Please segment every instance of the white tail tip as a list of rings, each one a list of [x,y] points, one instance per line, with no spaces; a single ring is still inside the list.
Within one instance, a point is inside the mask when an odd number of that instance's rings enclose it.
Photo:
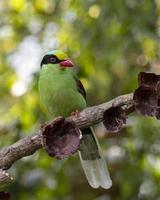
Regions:
[[[81,153],[79,152],[81,163],[84,170],[85,174],[90,186],[94,188],[96,188],[101,187],[105,189],[109,189],[112,185],[112,181],[110,177],[109,173],[105,160],[102,158],[94,160],[83,160],[81,156]]]

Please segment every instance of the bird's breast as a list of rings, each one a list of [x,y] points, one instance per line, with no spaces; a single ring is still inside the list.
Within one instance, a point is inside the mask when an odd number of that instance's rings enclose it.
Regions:
[[[82,95],[78,92],[76,82],[72,74],[70,73],[62,73],[58,74],[50,72],[51,73],[43,73],[43,71],[40,75],[39,84],[39,92],[40,100],[42,105],[46,111],[50,116],[51,117],[63,116],[65,117],[70,115],[73,111],[77,110],[81,110],[85,108],[86,104],[85,100]]]

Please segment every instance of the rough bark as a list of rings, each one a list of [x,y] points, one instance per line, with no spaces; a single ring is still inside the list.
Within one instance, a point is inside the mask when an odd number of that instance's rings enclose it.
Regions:
[[[111,107],[121,106],[126,112],[127,113],[134,111],[133,98],[133,94],[131,93],[132,94],[123,95],[116,98],[108,102],[98,105],[90,107],[88,107],[78,114],[78,116],[74,116],[68,117],[68,119],[73,120],[79,127],[80,128],[85,128],[100,122],[103,120],[103,115],[104,111]],[[14,162],[15,162],[23,157],[31,155],[37,151],[38,149],[42,148],[41,140],[42,134],[42,130],[40,129],[34,135],[27,137],[21,139],[15,143],[9,146],[0,149],[0,169],[1,169],[5,170],[10,168]],[[0,175],[0,182],[2,181]],[[52,123],[54,122],[49,122]]]
[[[13,178],[5,171],[1,169],[0,170],[0,188],[10,183],[11,182]]]

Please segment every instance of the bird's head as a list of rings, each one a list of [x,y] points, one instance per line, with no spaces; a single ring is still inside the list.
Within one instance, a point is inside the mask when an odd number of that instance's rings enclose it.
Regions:
[[[61,50],[52,50],[54,51],[49,51],[43,58],[41,62],[41,68],[44,63],[44,65],[51,64],[60,64],[58,65],[62,68],[61,69],[67,68],[65,67],[72,67],[74,66],[73,62],[69,59],[66,53],[65,53]]]

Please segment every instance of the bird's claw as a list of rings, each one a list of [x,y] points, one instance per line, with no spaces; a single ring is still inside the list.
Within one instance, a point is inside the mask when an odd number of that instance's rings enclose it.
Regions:
[[[80,110],[76,110],[72,112],[71,111],[71,116],[73,116],[78,117],[80,112],[78,111]]]

